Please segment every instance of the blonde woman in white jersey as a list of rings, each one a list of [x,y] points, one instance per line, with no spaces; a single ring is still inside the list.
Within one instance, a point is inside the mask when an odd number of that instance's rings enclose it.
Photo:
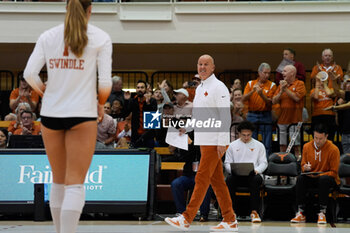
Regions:
[[[36,92],[43,97],[41,113],[42,119],[42,134],[49,161],[52,169],[53,181],[50,196],[50,207],[53,220],[57,233],[74,233],[78,224],[81,212],[85,203],[85,193],[83,183],[94,153],[97,133],[97,117],[102,121],[104,104],[110,94],[112,82],[111,77],[111,62],[112,46],[110,38],[105,32],[98,28],[88,24],[91,13],[91,0],[69,0],[64,24],[52,28],[42,34],[38,40],[24,72],[24,77]],[[38,74],[46,62],[48,80],[45,86],[42,82]],[[98,67],[98,101],[96,97],[96,67]]]

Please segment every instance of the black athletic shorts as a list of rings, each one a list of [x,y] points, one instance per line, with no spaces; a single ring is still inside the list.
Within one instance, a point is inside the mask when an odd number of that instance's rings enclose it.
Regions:
[[[96,121],[97,119],[98,118],[90,117],[71,117],[63,118],[49,117],[41,116],[41,124],[45,126],[47,128],[54,130],[68,130],[77,125],[84,122],[89,121]]]

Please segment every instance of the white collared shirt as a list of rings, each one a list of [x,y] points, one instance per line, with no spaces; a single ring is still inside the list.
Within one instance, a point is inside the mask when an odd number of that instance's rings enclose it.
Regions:
[[[194,137],[194,145],[220,145],[225,146],[230,143],[230,127],[231,123],[230,108],[230,97],[228,89],[225,84],[216,78],[213,73],[210,77],[205,80],[202,80],[200,85],[196,88],[196,94],[193,101],[193,119],[214,118],[217,120],[222,121],[223,125],[228,125],[225,130],[221,130],[218,132],[198,132],[195,128]]]

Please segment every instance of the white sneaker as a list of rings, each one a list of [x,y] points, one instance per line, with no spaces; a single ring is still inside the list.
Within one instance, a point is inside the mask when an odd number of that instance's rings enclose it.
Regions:
[[[327,224],[326,217],[324,213],[320,212],[318,215],[318,219],[317,224]]]
[[[165,218],[165,222],[166,222],[170,225],[176,228],[180,229],[184,231],[188,231],[190,225],[187,221],[182,214],[177,217],[172,218],[168,218],[170,217]]]
[[[261,223],[261,220],[258,213],[256,211],[252,211],[250,216],[251,218],[251,222],[254,223]]]
[[[218,232],[237,232],[238,230],[238,224],[236,219],[234,222],[222,222],[216,226],[210,228],[211,231]]]

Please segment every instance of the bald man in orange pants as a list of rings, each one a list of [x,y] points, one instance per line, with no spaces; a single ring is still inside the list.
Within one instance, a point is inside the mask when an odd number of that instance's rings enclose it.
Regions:
[[[212,57],[208,55],[203,55],[198,59],[197,69],[202,83],[197,87],[195,97],[193,103],[193,119],[200,119],[204,121],[210,119],[220,120],[223,125],[228,125],[228,127],[222,126],[221,130],[202,130],[194,127],[194,141],[195,145],[200,145],[201,154],[201,158],[197,174],[195,180],[195,187],[190,202],[185,211],[180,216],[172,218],[166,218],[165,221],[170,225],[185,231],[189,229],[189,227],[195,216],[204,198],[210,184],[215,193],[222,211],[223,221],[216,226],[210,228],[211,231],[227,232],[233,232],[238,231],[238,226],[235,214],[232,208],[232,203],[228,189],[225,183],[221,158],[224,154],[230,141],[229,127],[231,122],[230,115],[230,95],[228,89],[225,84],[218,80],[213,73],[215,69],[214,61]]]

